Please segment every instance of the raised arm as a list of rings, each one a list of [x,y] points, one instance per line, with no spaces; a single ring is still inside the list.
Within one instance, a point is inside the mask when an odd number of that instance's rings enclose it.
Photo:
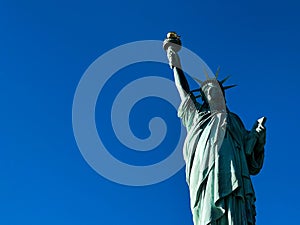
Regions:
[[[179,57],[177,53],[173,50],[171,46],[170,46],[167,51],[167,53],[169,61],[170,66],[173,70],[175,83],[181,98],[183,100],[190,91],[189,85],[187,80],[182,69],[181,70],[181,65]]]
[[[182,100],[190,93],[190,88],[181,66],[180,59],[177,53],[180,49],[181,47],[181,43],[180,38],[175,32],[172,32],[168,33],[167,37],[164,42],[164,49],[166,50],[169,63],[170,66],[173,70],[175,83],[179,93]]]

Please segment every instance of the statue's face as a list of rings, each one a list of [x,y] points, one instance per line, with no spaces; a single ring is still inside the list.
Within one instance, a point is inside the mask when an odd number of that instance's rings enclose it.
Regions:
[[[212,83],[207,83],[202,89],[209,104],[212,103],[216,103],[224,98],[222,90],[219,84],[214,82],[210,82]]]

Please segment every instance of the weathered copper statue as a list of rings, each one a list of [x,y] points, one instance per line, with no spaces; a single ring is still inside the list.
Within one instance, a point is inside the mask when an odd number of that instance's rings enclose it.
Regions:
[[[251,131],[246,130],[240,118],[235,114],[229,111],[226,105],[225,96],[225,90],[234,86],[222,86],[226,80],[218,81],[218,71],[216,77],[210,78],[206,75],[207,79],[204,81],[197,80],[201,86],[198,90],[200,95],[195,96],[193,91],[190,90],[189,85],[181,67],[180,59],[177,53],[180,49],[181,43],[179,36],[174,32],[170,32],[164,42],[164,49],[166,50],[170,65],[173,70],[174,74],[175,83],[180,95],[182,101],[178,110],[178,114],[187,130],[187,135],[184,146],[183,152],[186,165],[186,179],[189,186],[190,194],[190,200],[194,224],[197,225],[254,225],[256,213],[255,206],[255,195],[250,176],[258,174],[262,168],[264,157],[264,147],[266,140],[266,131],[264,125],[266,119],[264,117],[256,121]],[[201,102],[196,99],[199,97],[203,98]]]

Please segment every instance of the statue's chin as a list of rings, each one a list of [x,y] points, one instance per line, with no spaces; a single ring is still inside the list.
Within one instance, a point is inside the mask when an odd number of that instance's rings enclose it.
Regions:
[[[211,101],[207,101],[209,102],[209,107],[211,111],[213,111],[218,110],[216,111],[224,110],[226,109],[226,105],[224,99],[222,98],[214,98],[216,99],[212,99]]]

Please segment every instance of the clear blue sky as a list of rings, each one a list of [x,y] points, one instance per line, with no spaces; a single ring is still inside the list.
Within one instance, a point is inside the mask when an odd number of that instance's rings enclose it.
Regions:
[[[188,192],[183,169],[166,181],[145,187],[131,187],[114,183],[100,176],[84,160],[77,146],[72,130],[72,102],[77,85],[84,72],[93,61],[110,49],[129,42],[149,39],[162,40],[168,31],[175,30],[181,34],[184,45],[199,55],[214,71],[221,65],[221,76],[233,75],[229,83],[239,84],[237,88],[228,91],[227,98],[229,108],[240,116],[249,130],[257,118],[264,115],[268,117],[266,155],[264,167],[259,175],[253,178],[257,197],[257,224],[268,224],[277,225],[298,223],[300,179],[299,170],[299,105],[298,94],[300,79],[299,73],[300,31],[299,1],[294,1],[210,1],[113,1],[30,1],[12,1],[0,1],[0,73],[1,109],[0,206],[0,225],[7,225],[94,225],[98,224],[113,225],[192,225]],[[118,154],[118,142],[111,140],[116,155],[126,157],[120,160],[132,160],[128,155]],[[155,106],[145,104],[141,113],[150,112]],[[164,67],[164,76],[172,78],[171,71]],[[165,152],[157,153],[155,157],[165,157]],[[141,65],[139,73],[144,71]],[[97,110],[101,109],[101,105],[97,105]],[[146,64],[144,70],[150,68]]]

